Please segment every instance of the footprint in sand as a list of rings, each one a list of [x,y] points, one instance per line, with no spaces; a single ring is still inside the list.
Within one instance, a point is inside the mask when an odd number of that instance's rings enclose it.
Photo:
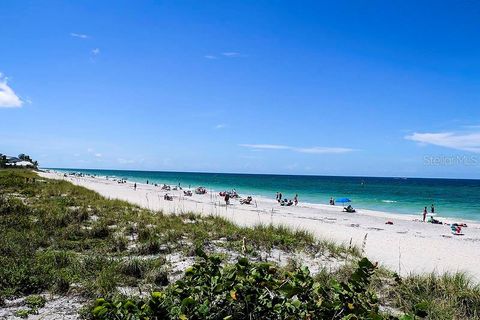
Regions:
[[[361,225],[357,224],[350,224],[350,227],[358,227]]]

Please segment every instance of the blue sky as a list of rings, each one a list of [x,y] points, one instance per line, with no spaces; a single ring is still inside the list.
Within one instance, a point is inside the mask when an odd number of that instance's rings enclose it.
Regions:
[[[103,168],[226,172],[480,178],[480,4],[474,1],[334,1],[117,1],[24,1],[2,1],[0,36],[0,119],[1,123],[0,152],[8,154],[29,153],[45,167]]]

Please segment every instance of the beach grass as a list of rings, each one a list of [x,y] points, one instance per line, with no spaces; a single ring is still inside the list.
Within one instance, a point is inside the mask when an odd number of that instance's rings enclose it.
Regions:
[[[213,244],[241,255],[253,257],[273,249],[289,252],[301,251],[314,255],[320,254],[345,261],[340,268],[333,270],[324,268],[315,277],[315,281],[327,287],[333,281],[343,281],[351,277],[362,254],[361,250],[355,246],[340,245],[328,240],[320,240],[304,230],[292,230],[285,226],[259,225],[251,228],[238,226],[222,218],[214,216],[202,216],[192,213],[177,215],[169,215],[144,209],[123,201],[107,199],[92,191],[64,181],[39,178],[35,172],[27,170],[0,170],[0,273],[0,305],[5,299],[43,293],[47,291],[63,295],[76,294],[91,298],[117,296],[119,288],[125,287],[151,291],[166,286],[169,282],[170,263],[166,257],[170,254],[181,253],[185,256],[195,256],[195,248],[208,248]],[[401,278],[386,269],[378,268],[370,285],[388,312],[419,314],[426,312],[430,319],[480,319],[480,287],[463,274],[427,275],[413,275]]]
[[[300,230],[292,231],[286,227],[280,227],[260,225],[253,228],[239,227],[221,217],[204,217],[191,213],[179,215],[166,215],[160,212],[153,212],[119,200],[109,200],[88,189],[63,181],[40,179],[34,172],[26,170],[1,170],[0,175],[0,228],[2,236],[0,246],[0,296],[7,297],[39,293],[45,290],[53,290],[57,292],[67,292],[74,284],[74,289],[92,295],[113,293],[118,286],[134,286],[145,282],[158,266],[166,254],[178,251],[187,251],[217,239],[226,239],[223,246],[241,252],[244,244],[253,252],[277,248],[285,251],[306,250],[313,252],[332,250],[333,255],[355,255],[355,249],[340,246],[336,247],[330,242],[316,240],[310,233]],[[155,264],[137,258],[149,255],[148,260],[155,260]],[[136,259],[129,258],[136,255]]]

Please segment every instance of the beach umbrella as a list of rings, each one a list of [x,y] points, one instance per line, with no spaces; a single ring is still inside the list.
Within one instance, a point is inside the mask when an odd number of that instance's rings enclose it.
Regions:
[[[337,202],[338,204],[338,202],[342,203],[342,205],[346,203],[350,202],[352,201],[348,198],[339,198],[334,200]]]

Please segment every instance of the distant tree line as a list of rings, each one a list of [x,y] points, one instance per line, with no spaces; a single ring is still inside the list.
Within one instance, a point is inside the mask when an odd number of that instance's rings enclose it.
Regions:
[[[6,167],[7,159],[6,155],[0,154],[0,168],[4,168]]]

